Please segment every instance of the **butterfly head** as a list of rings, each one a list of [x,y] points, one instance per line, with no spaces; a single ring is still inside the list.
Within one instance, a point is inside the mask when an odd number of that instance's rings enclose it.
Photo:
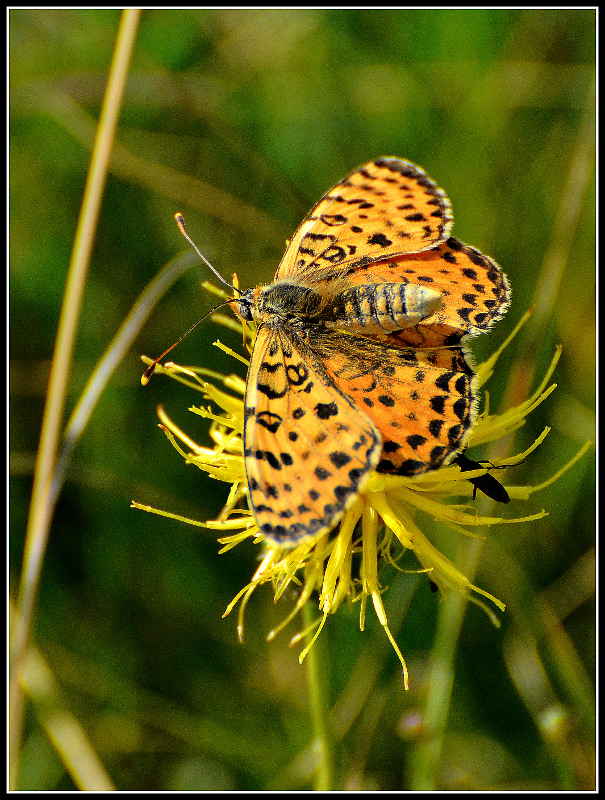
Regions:
[[[232,301],[232,306],[235,312],[243,322],[251,322],[258,319],[258,297],[262,287],[254,288],[242,291],[238,297]]]

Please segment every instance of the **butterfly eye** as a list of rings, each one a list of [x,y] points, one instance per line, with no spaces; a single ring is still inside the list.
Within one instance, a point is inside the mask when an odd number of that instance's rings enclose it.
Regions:
[[[252,305],[249,302],[241,300],[237,302],[237,307],[238,313],[243,320],[248,321],[253,321]]]

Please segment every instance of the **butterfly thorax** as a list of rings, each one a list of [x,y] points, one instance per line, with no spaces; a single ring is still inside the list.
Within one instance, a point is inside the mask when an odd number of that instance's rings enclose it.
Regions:
[[[247,321],[266,322],[274,318],[284,321],[309,320],[317,317],[325,301],[320,293],[309,287],[290,281],[278,281],[265,286],[260,286],[243,292],[237,302],[237,309],[240,316]]]

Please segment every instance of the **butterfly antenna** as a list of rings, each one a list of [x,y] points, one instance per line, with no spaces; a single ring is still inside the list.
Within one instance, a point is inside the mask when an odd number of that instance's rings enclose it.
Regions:
[[[153,374],[159,362],[177,345],[202,321],[212,313],[224,305],[228,305],[231,301],[227,301],[216,306],[199,319],[183,334],[161,355],[147,368],[141,378],[141,382],[143,386],[147,385]],[[186,231],[184,219],[181,213],[175,213],[175,219],[182,234],[193,248],[201,259],[210,269],[220,281],[231,289],[241,294],[241,291],[224,279],[216,269],[201,252]]]
[[[175,215],[175,220],[182,234],[196,252],[200,258],[223,284],[234,290],[239,291],[239,290],[226,280],[221,275],[218,271],[203,254],[188,234],[186,230],[184,219],[181,213],[177,212]]]
[[[183,334],[163,353],[157,358],[153,362],[145,371],[141,378],[141,385],[146,386],[151,378],[159,362],[175,347],[201,322],[219,308],[229,304],[231,301],[227,301],[218,305],[213,308],[199,319]]]

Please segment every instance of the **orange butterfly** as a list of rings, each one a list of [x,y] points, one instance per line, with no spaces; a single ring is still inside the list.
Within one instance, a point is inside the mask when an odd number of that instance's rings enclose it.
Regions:
[[[291,545],[332,528],[359,494],[371,471],[409,476],[434,470],[451,461],[463,448],[477,412],[475,376],[461,341],[486,330],[508,309],[510,293],[507,277],[489,257],[449,236],[453,221],[448,197],[417,164],[393,157],[382,157],[359,168],[324,195],[294,234],[271,284],[244,291],[233,302],[241,319],[259,323],[249,368],[245,399],[244,453],[250,505],[262,535],[277,545]]]

